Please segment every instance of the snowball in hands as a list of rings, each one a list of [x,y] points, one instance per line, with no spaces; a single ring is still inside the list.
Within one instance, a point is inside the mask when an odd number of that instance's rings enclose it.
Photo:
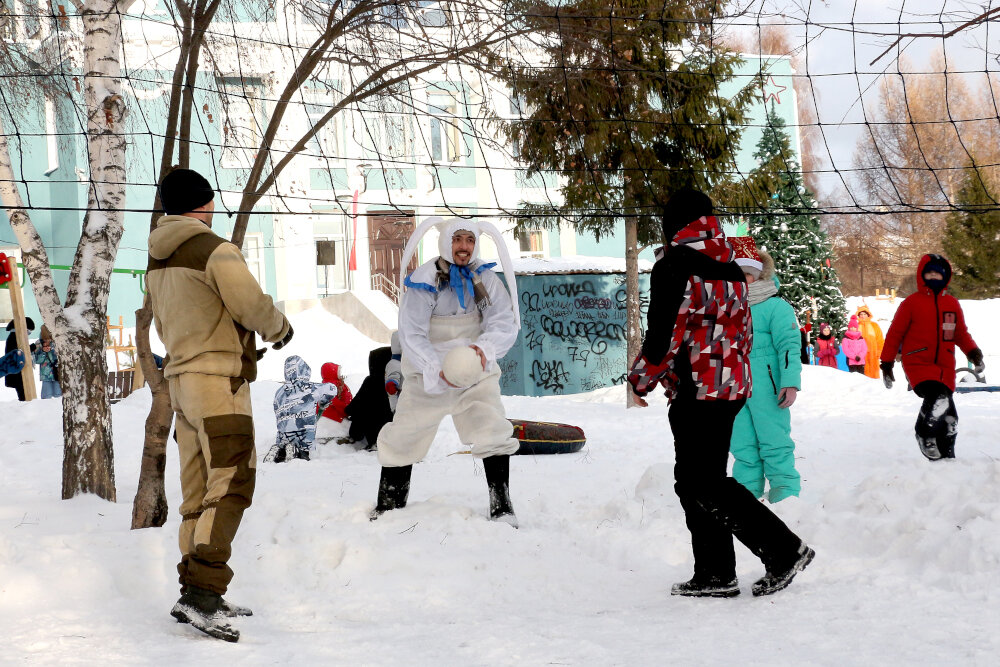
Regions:
[[[447,353],[442,362],[442,371],[447,381],[456,386],[464,388],[476,384],[484,374],[482,363],[478,354],[473,348],[466,346],[454,348]]]

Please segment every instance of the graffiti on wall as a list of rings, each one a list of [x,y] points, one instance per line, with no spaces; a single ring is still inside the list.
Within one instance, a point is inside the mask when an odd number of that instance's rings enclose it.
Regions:
[[[518,277],[518,283],[522,328],[516,345],[520,354],[508,355],[503,379],[505,392],[532,395],[579,393],[623,383],[626,375],[627,300],[624,274],[548,274]],[[648,273],[640,275],[640,309],[644,326],[648,300]]]

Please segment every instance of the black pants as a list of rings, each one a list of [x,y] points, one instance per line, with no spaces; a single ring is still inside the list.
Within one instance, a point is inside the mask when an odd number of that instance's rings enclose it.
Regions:
[[[865,366],[863,365],[849,365],[849,373],[857,373],[864,374],[865,370]]]
[[[690,532],[695,563],[694,574],[696,579],[718,578],[729,580],[735,578],[734,536],[761,560],[769,572],[787,571],[798,557],[797,551],[802,542],[790,529],[748,490],[727,474],[729,450],[734,420],[746,401],[704,401],[684,398],[672,401],[668,414],[675,443],[675,489],[685,513],[687,526]]]
[[[957,436],[958,415],[953,399],[953,392],[941,382],[933,381],[924,381],[914,386],[914,392],[923,399],[915,426],[915,433],[922,450],[928,446],[936,446],[942,458],[954,458],[955,443]]]

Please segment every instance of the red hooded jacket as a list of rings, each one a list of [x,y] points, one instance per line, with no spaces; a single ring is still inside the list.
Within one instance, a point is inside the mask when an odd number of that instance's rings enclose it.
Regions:
[[[321,416],[331,419],[337,422],[342,422],[345,417],[345,410],[352,399],[352,395],[348,387],[340,375],[339,365],[329,362],[323,364],[321,368],[321,375],[323,382],[332,384],[338,387],[339,391],[337,396],[323,412]]]
[[[881,358],[882,362],[893,361],[898,352],[902,352],[902,365],[908,381],[914,387],[925,381],[939,381],[954,392],[956,373],[955,348],[957,344],[966,355],[978,346],[968,332],[962,310],[958,300],[946,292],[946,287],[952,276],[950,264],[942,257],[928,254],[922,257],[917,270],[918,291],[906,298],[898,308],[886,336]],[[928,287],[923,279],[924,267],[933,259],[946,265],[945,286],[937,295]]]

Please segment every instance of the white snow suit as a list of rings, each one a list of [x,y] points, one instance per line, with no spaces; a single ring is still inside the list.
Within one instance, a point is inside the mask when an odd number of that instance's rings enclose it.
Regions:
[[[402,349],[402,370],[406,391],[400,394],[394,419],[383,428],[378,439],[378,455],[381,465],[391,467],[410,465],[423,459],[429,450],[441,420],[451,414],[462,443],[470,447],[473,455],[478,458],[515,453],[518,445],[500,399],[500,369],[496,360],[503,357],[516,340],[519,328],[513,317],[510,296],[502,282],[490,269],[493,265],[474,260],[468,268],[479,275],[491,302],[481,312],[468,292],[462,305],[454,286],[438,285],[435,258],[417,268],[405,281],[407,287],[400,304],[398,332]],[[479,382],[468,388],[451,388],[440,377],[442,360],[451,348],[475,344],[483,351],[487,360],[486,374]]]

